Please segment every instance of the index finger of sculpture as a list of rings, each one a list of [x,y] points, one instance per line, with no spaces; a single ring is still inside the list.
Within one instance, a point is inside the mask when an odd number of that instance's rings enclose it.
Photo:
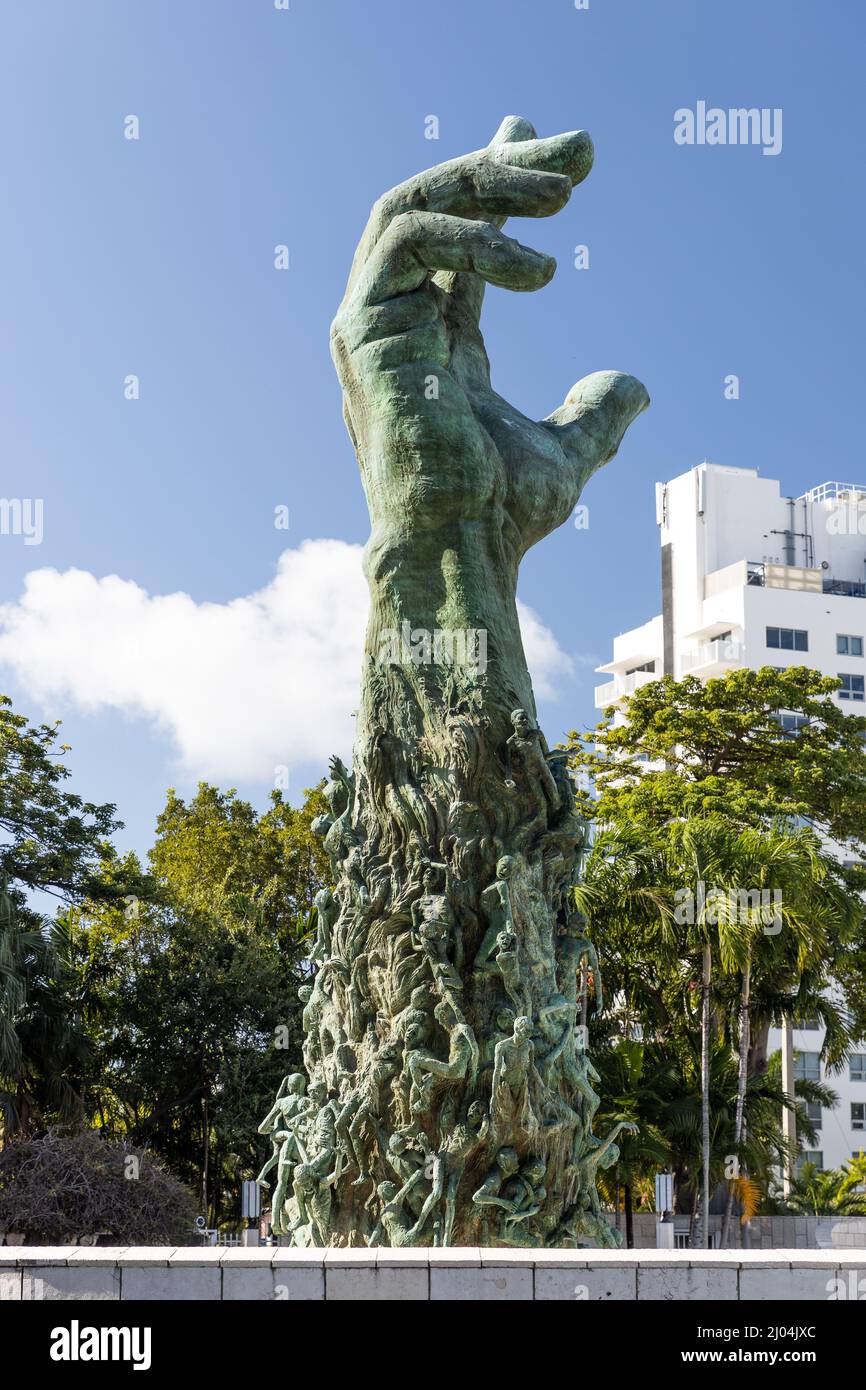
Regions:
[[[541,139],[527,140],[499,145],[492,148],[493,155],[502,162],[518,167],[563,175],[569,178],[573,187],[584,180],[592,168],[594,153],[592,141],[587,131],[575,131]]]
[[[371,304],[417,289],[432,271],[471,272],[496,285],[518,291],[532,291],[548,283],[555,271],[556,264],[553,258],[533,250],[506,236],[491,224],[434,213],[413,212],[402,214],[394,220],[374,252],[357,291],[364,303]]]
[[[565,174],[537,170],[496,162],[484,162],[473,169],[471,179],[436,199],[436,210],[462,216],[500,223],[510,216],[543,217],[554,215],[564,207],[572,192],[572,182]]]

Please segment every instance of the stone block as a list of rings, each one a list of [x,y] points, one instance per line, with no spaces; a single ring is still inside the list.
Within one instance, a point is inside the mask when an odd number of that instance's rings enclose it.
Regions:
[[[273,1252],[272,1263],[276,1301],[320,1301],[325,1299],[325,1279],[324,1266],[327,1250],[314,1248],[307,1249],[287,1247],[279,1247]]]
[[[637,1300],[674,1301],[736,1301],[738,1297],[738,1272],[736,1267],[727,1266],[719,1268],[665,1265],[640,1265],[637,1271]]]
[[[453,1266],[430,1262],[430,1299],[436,1301],[531,1301],[533,1297],[533,1268],[525,1266],[505,1265],[481,1265],[480,1259],[478,1266],[469,1265]]]
[[[175,1267],[153,1262],[137,1266],[126,1264],[121,1268],[121,1301],[166,1301],[171,1300],[188,1301],[221,1300],[221,1270],[218,1264],[207,1266],[183,1266]]]
[[[740,1274],[740,1290],[739,1295],[741,1300],[824,1301],[829,1299],[837,1271],[831,1266],[816,1266],[808,1268],[754,1268],[744,1267]]]
[[[277,1278],[269,1262],[256,1266],[222,1264],[222,1301],[289,1301],[290,1286],[287,1280],[281,1278],[279,1295],[277,1291]],[[321,1299],[321,1291],[310,1293],[310,1280],[302,1286],[295,1285],[295,1299],[305,1301],[310,1298]]]
[[[413,1267],[376,1265],[372,1267],[360,1264],[342,1267],[326,1263],[325,1270],[326,1300],[339,1301],[428,1301],[430,1296],[430,1283],[429,1270],[426,1263]]]
[[[37,1301],[60,1301],[65,1300],[80,1301],[116,1301],[120,1299],[121,1276],[119,1266],[108,1261],[100,1265],[78,1263],[71,1261],[67,1266],[38,1266],[24,1272],[24,1297]]]
[[[637,1278],[636,1269],[619,1266],[574,1266],[570,1268],[545,1263],[537,1266],[535,1272],[535,1300],[540,1301],[635,1301],[637,1294]]]

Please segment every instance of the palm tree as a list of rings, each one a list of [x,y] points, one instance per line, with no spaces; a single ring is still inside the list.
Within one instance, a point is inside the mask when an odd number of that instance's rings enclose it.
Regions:
[[[839,1169],[821,1170],[811,1163],[805,1163],[793,1182],[784,1206],[789,1212],[818,1216],[828,1215],[843,1216],[866,1216],[866,1156],[861,1154]]]
[[[750,828],[738,833],[729,846],[728,879],[737,894],[738,913],[745,927],[744,954],[738,970],[740,985],[737,1012],[738,1050],[738,1088],[734,1140],[735,1151],[739,1154],[744,1134],[744,1106],[747,1083],[750,1046],[753,972],[776,991],[800,989],[816,974],[819,990],[823,984],[823,969],[835,941],[843,939],[860,915],[860,901],[843,892],[830,874],[818,840],[812,831],[781,825],[767,830]],[[729,1186],[722,1236],[722,1246],[728,1243],[735,1188]]]
[[[629,825],[602,828],[595,834],[580,883],[572,889],[573,906],[586,917],[588,934],[596,943],[603,942],[608,1019],[616,1016],[625,1037],[652,1020],[662,1025],[669,1021],[658,970],[660,959],[675,965],[674,939],[670,927],[672,915],[671,894],[666,878],[666,867],[661,849]]]
[[[670,1150],[670,1164],[675,1176],[675,1210],[695,1214],[700,1193],[704,1190],[704,1152],[702,1125],[703,1097],[700,1081],[700,1058],[695,1045],[679,1036],[674,1047],[668,1041],[657,1043],[648,1049],[648,1067],[654,1066],[653,1057],[668,1059],[674,1063],[675,1077],[671,1090],[661,1095],[663,1105],[659,1127]],[[761,1194],[769,1192],[776,1173],[789,1157],[780,1119],[784,1107],[791,1104],[782,1088],[778,1056],[765,1073],[749,1076],[744,1106],[743,1138],[740,1153],[744,1176],[736,1180],[736,1194],[743,1209],[741,1220],[755,1213]],[[729,1161],[732,1154],[738,1087],[738,1061],[725,1040],[712,1036],[710,1058],[710,1191],[729,1179]],[[813,1100],[830,1105],[835,1097],[822,1083],[797,1082],[798,1101]],[[805,1135],[812,1134],[803,1110]]]
[[[633,1193],[636,1185],[645,1183],[653,1174],[666,1167],[670,1159],[670,1150],[663,1133],[668,1098],[675,1086],[676,1072],[669,1058],[648,1053],[642,1042],[621,1037],[609,1048],[600,1052],[597,1057],[602,1103],[597,1116],[599,1132],[604,1133],[620,1120],[628,1120],[637,1125],[637,1133],[623,1132],[617,1142],[619,1156],[614,1179],[616,1190],[623,1184],[627,1248],[633,1247]],[[603,1190],[610,1185],[604,1173],[599,1175]]]
[[[0,1114],[4,1136],[26,1132],[41,1113],[49,1113],[66,1122],[80,1114],[80,1095],[70,1079],[83,1059],[86,1045],[76,1020],[70,1016],[66,983],[69,961],[69,940],[66,926],[58,921],[46,923],[15,900],[4,883],[0,885]]]
[[[675,922],[685,928],[681,949],[685,957],[700,952],[701,1033],[701,1136],[702,1156],[701,1239],[704,1249],[709,1247],[709,1209],[711,1190],[711,1143],[710,1094],[712,1000],[714,954],[718,956],[722,969],[726,970],[742,963],[745,955],[746,937],[735,905],[727,891],[730,879],[732,834],[727,823],[716,817],[697,817],[684,821],[671,822],[668,827],[667,854],[669,876],[681,884],[677,895],[680,901],[674,915]]]

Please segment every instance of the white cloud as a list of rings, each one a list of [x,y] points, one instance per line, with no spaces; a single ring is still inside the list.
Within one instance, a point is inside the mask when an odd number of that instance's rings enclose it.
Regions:
[[[536,700],[555,700],[559,695],[558,680],[574,676],[574,664],[571,658],[559,645],[554,634],[542,621],[534,610],[518,599],[517,606],[524,651],[531,676]]]
[[[350,753],[368,601],[366,584],[361,573],[361,547],[336,540],[308,540],[281,555],[274,578],[260,591],[224,604],[197,603],[185,593],[153,597],[135,583],[114,575],[98,578],[86,571],[42,569],[29,573],[20,601],[0,606],[0,665],[12,671],[26,695],[54,713],[62,703],[91,714],[110,708],[148,719],[171,737],[187,774],[218,780],[273,779],[276,765],[323,764],[332,752]],[[532,609],[518,604],[524,645],[538,698],[554,698],[556,679],[573,674],[573,664]]]

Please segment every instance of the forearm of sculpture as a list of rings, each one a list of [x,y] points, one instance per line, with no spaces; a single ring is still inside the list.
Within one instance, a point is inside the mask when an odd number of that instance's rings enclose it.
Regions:
[[[423,1176],[423,1168],[418,1168],[403,1185],[393,1199],[393,1204],[397,1205],[401,1204],[407,1195]]]
[[[590,1156],[590,1161],[594,1167],[597,1166],[601,1159],[610,1149],[624,1128],[631,1127],[630,1122],[619,1121],[611,1130],[601,1142],[597,1148],[593,1150]]]
[[[513,1211],[507,1218],[508,1224],[524,1221],[538,1214],[541,1208],[539,1203],[534,1203],[528,1208],[517,1211]]]
[[[441,1189],[437,1190],[435,1183],[433,1188],[426,1198],[415,1224],[410,1233],[410,1241],[414,1241],[423,1230],[429,1216],[438,1201],[441,1197]]]
[[[257,1132],[262,1135],[270,1133],[276,1126],[276,1117],[280,1110],[280,1104],[276,1103],[259,1126]]]
[[[495,1206],[510,1211],[512,1208],[512,1204],[506,1200],[487,1192],[483,1188],[474,1194],[472,1201],[479,1206]]]

